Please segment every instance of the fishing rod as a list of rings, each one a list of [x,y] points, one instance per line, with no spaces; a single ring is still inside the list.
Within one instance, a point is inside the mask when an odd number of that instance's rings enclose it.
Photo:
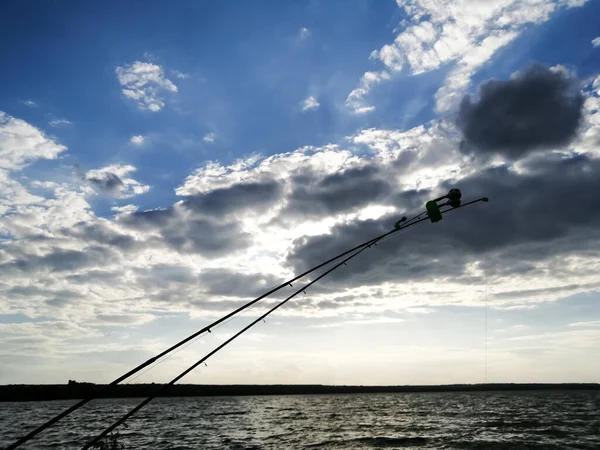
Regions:
[[[94,399],[110,392],[120,383],[130,377],[187,343],[203,334],[212,332],[210,330],[255,304],[263,299],[288,286],[292,287],[293,283],[319,269],[361,248],[372,245],[375,242],[401,230],[403,222],[406,226],[410,221],[406,222],[406,216],[395,223],[395,228],[389,232],[358,245],[318,265],[283,283],[251,301],[245,304],[178,342],[157,355],[140,364],[126,373],[117,378],[108,384],[100,387],[94,392],[57,415],[42,424],[4,449],[7,450],[14,450],[46,429],[55,424],[62,419],[88,403]],[[457,194],[452,194],[452,189],[447,195],[438,199],[438,201],[444,198],[455,198]],[[460,201],[460,194],[457,199]]]
[[[419,215],[407,221],[405,217],[396,222],[394,230],[384,234],[372,241],[338,263],[277,304],[257,318],[178,375],[168,383],[159,387],[156,391],[135,407],[83,446],[81,450],[87,450],[106,436],[158,396],[164,392],[182,378],[237,338],[302,292],[308,288],[364,251],[386,237],[398,231],[428,220],[434,223],[440,221],[445,213],[477,203],[481,201],[488,202],[487,196],[461,205],[461,191],[453,188],[448,195],[426,202],[427,216],[423,218]],[[438,206],[437,202],[448,197],[448,202]],[[449,210],[439,210],[443,206],[451,206]],[[399,225],[404,221],[406,225]]]

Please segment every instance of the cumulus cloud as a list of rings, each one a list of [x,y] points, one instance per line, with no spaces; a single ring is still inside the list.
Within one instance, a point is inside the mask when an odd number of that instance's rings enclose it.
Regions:
[[[130,138],[130,142],[135,145],[139,145],[138,146],[143,144],[145,140],[144,136],[140,135],[135,135]]]
[[[486,2],[478,0],[443,0],[436,2],[425,0],[414,0],[402,1],[398,0],[398,6],[404,10],[408,18],[402,25],[402,30],[391,44],[384,45],[381,49],[373,51],[370,58],[381,61],[389,71],[397,72],[408,69],[414,75],[438,69],[447,64],[453,64],[445,83],[436,94],[436,109],[441,112],[451,109],[459,102],[465,89],[469,86],[471,77],[480,67],[492,58],[497,51],[515,39],[527,24],[539,24],[549,19],[553,13],[560,9],[581,6],[586,1],[566,2],[551,0],[508,0],[500,2]],[[374,83],[355,94],[365,97],[374,85]]]
[[[598,266],[598,259],[588,260],[589,268],[574,262],[585,260],[591,242],[598,242],[600,218],[598,200],[594,197],[598,182],[593,174],[598,168],[598,161],[585,158],[567,159],[550,162],[541,170],[526,175],[504,170],[490,170],[462,179],[458,184],[466,194],[489,195],[491,202],[444,218],[443,228],[429,224],[422,226],[370,249],[342,270],[335,273],[321,284],[322,289],[330,286],[332,290],[358,289],[367,285],[382,286],[403,281],[413,283],[423,280],[438,280],[450,286],[477,284],[483,282],[483,268],[492,281],[516,277],[530,279],[530,290],[547,270],[563,273],[560,279],[546,280],[542,291],[526,293],[528,299],[553,297],[598,288],[600,281],[594,273]],[[322,259],[322,254],[335,254],[361,241],[378,235],[390,229],[398,214],[391,214],[378,219],[339,224],[325,235],[299,238],[287,259],[296,271],[301,271]],[[421,204],[436,194],[432,192],[414,193]],[[519,296],[510,288],[502,300],[509,303]],[[462,302],[466,299],[438,298],[439,302]],[[565,207],[557,209],[557,203]],[[576,264],[564,264],[569,260]]]
[[[163,70],[161,66],[146,62],[136,61],[132,64],[116,68],[116,73],[122,88],[122,92],[126,97],[135,101],[140,109],[155,112],[159,111],[165,106],[163,92],[177,92],[177,88],[175,84],[164,76]]]
[[[225,221],[203,216],[196,213],[181,203],[170,208],[159,210],[142,211],[129,214],[123,214],[119,216],[119,222],[128,228],[140,232],[158,233],[162,241],[170,248],[182,253],[198,253],[211,257],[215,257],[229,254],[237,250],[243,250],[252,244],[251,236],[244,231],[239,221]]]
[[[595,47],[599,47],[600,45],[600,37],[598,37],[592,40],[592,45]]]
[[[237,184],[227,188],[216,189],[208,193],[191,196],[182,203],[190,209],[213,216],[225,215],[231,212],[249,209],[256,211],[275,202],[280,196],[282,192],[282,186],[278,183],[274,181],[258,182]]]
[[[312,174],[300,175],[292,178],[292,187],[285,210],[281,213],[300,217],[321,216],[359,208],[385,199],[392,189],[379,167],[373,165],[354,168],[320,178]]]
[[[584,98],[577,81],[561,70],[551,70],[538,65],[533,65],[506,81],[489,81],[480,86],[478,99],[474,101],[467,95],[461,103],[457,123],[464,136],[465,151],[498,152],[512,159],[518,158],[529,151],[544,148],[550,149],[564,146],[573,140],[582,122]]]
[[[302,102],[302,110],[305,111],[314,110],[319,108],[320,104],[314,96],[310,96]]]
[[[99,169],[89,170],[83,177],[97,192],[118,198],[127,198],[147,192],[151,186],[144,185],[137,181],[127,176],[136,170],[135,166],[127,165],[112,165]]]
[[[0,111],[0,170],[18,170],[38,159],[54,159],[67,149],[66,147],[55,142],[47,137],[42,131],[22,120],[13,117],[5,113]]]

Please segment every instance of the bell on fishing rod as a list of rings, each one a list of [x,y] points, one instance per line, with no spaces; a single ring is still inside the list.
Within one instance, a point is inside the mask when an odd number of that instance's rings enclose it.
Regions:
[[[442,215],[440,211],[439,206],[434,199],[426,203],[426,208],[429,219],[434,223],[439,221],[442,220]]]
[[[460,190],[458,189],[450,189],[450,190],[446,197],[447,197],[449,202],[445,203],[453,208],[458,208],[461,204],[461,200],[462,194]]]
[[[461,199],[462,195],[461,191],[459,189],[455,188],[451,189],[450,190],[446,197],[450,200],[458,201]]]
[[[407,217],[405,216],[396,222],[395,223],[395,229],[396,229],[400,228],[401,224],[407,220]]]
[[[434,202],[438,202],[444,199],[447,199],[453,202],[461,201],[460,200],[462,196],[460,189],[454,188],[449,190],[448,194],[445,195],[440,197],[433,200]]]

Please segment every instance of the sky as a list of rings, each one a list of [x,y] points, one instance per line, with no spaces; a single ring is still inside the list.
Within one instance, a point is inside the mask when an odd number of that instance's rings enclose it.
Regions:
[[[302,383],[386,385],[503,382],[600,382],[600,146],[600,24],[600,0],[389,0],[223,1],[37,2],[3,1],[0,10],[0,186],[0,383],[108,382],[223,315],[308,268],[392,228],[399,217],[419,214],[427,201],[460,187],[465,201],[485,196],[491,200],[448,214],[440,223],[422,223],[368,250],[285,305],[183,379],[184,383]],[[294,290],[287,287],[129,382],[166,382]]]

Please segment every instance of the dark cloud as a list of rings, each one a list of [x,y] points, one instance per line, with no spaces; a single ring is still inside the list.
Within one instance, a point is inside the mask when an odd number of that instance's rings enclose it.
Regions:
[[[246,183],[234,185],[230,187],[215,190],[205,194],[194,195],[185,200],[184,205],[193,211],[207,215],[216,217],[238,211],[251,209],[255,211],[264,209],[280,198],[282,191],[281,185],[275,181],[268,182]]]
[[[62,232],[65,236],[69,236],[81,239],[87,242],[94,242],[100,244],[114,246],[124,250],[131,250],[134,246],[136,241],[132,236],[120,233],[108,227],[101,223],[91,223],[77,226],[76,227],[63,229]]]
[[[187,197],[185,200],[169,208],[119,215],[119,223],[138,230],[158,232],[162,241],[172,248],[184,253],[199,253],[210,256],[220,256],[239,249],[247,248],[251,243],[251,236],[243,231],[240,220],[224,219],[224,215],[248,210],[262,211],[280,198],[282,191],[281,185],[275,181],[256,183],[244,183],[206,193]],[[119,244],[127,244],[124,240]],[[99,236],[105,239],[109,236]]]
[[[94,188],[103,193],[110,195],[115,195],[119,194],[124,187],[124,183],[119,176],[111,172],[103,172],[93,175],[86,175],[86,179]]]
[[[569,143],[575,136],[581,123],[584,98],[576,81],[561,71],[553,71],[539,65],[533,65],[511,79],[506,81],[491,80],[485,83],[479,88],[479,99],[474,101],[467,95],[461,103],[457,123],[464,136],[462,149],[467,152],[487,153],[498,152],[512,159],[516,159],[533,150],[563,146]]]
[[[482,204],[448,214],[439,224],[426,223],[400,233],[393,238],[365,252],[326,279],[349,286],[412,279],[444,279],[449,277],[471,283],[474,279],[465,275],[465,267],[476,258],[482,258],[492,274],[507,275],[532,271],[532,264],[562,254],[581,254],[598,251],[600,246],[600,181],[600,162],[580,155],[558,160],[554,159],[538,166],[538,170],[525,174],[518,174],[506,167],[487,170],[462,180],[459,186],[467,198],[490,196],[490,203]],[[330,235],[297,239],[287,261],[298,273],[355,245],[390,230],[397,216],[389,216],[378,220],[358,221],[336,227]],[[442,189],[448,189],[453,184],[444,183]]]
[[[228,296],[248,298],[254,298],[259,296],[284,282],[284,280],[271,275],[259,274],[245,274],[239,273],[226,269],[210,269],[203,270],[199,277],[199,285],[207,294],[221,296]]]
[[[181,265],[157,264],[150,267],[137,269],[135,271],[136,281],[145,288],[149,288],[153,289],[160,288],[177,288],[184,285],[197,285],[198,281],[198,277],[192,271],[190,267]]]
[[[89,246],[84,251],[74,250],[67,250],[54,248],[51,252],[46,255],[42,256],[33,255],[4,264],[0,266],[0,270],[16,270],[27,273],[34,272],[41,270],[47,270],[51,272],[76,271],[88,267],[105,265],[111,262],[115,262],[116,254],[105,247]]]
[[[231,222],[217,223],[216,221],[205,219],[197,219],[193,220],[177,220],[161,230],[162,237],[167,244],[178,251],[185,253],[201,253],[210,256],[219,256],[240,249],[247,248],[251,243],[251,238],[249,234],[242,231],[239,222]]]
[[[100,270],[90,270],[85,272],[66,276],[65,278],[71,283],[82,284],[94,284],[111,285],[124,282],[124,272],[121,270],[116,271]]]
[[[391,191],[391,186],[377,166],[365,166],[367,167],[353,168],[318,179],[311,174],[304,174],[292,178],[293,188],[283,215],[318,215],[333,214],[362,207],[368,204],[385,198]]]
[[[251,243],[251,236],[242,230],[240,222],[230,221],[219,221],[213,218],[206,218],[197,214],[188,204],[181,204],[170,208],[159,210],[153,210],[122,215],[118,220],[124,225],[135,229],[158,232],[162,241],[172,248],[183,253],[199,253],[211,256],[219,256],[240,249],[247,248]]]

